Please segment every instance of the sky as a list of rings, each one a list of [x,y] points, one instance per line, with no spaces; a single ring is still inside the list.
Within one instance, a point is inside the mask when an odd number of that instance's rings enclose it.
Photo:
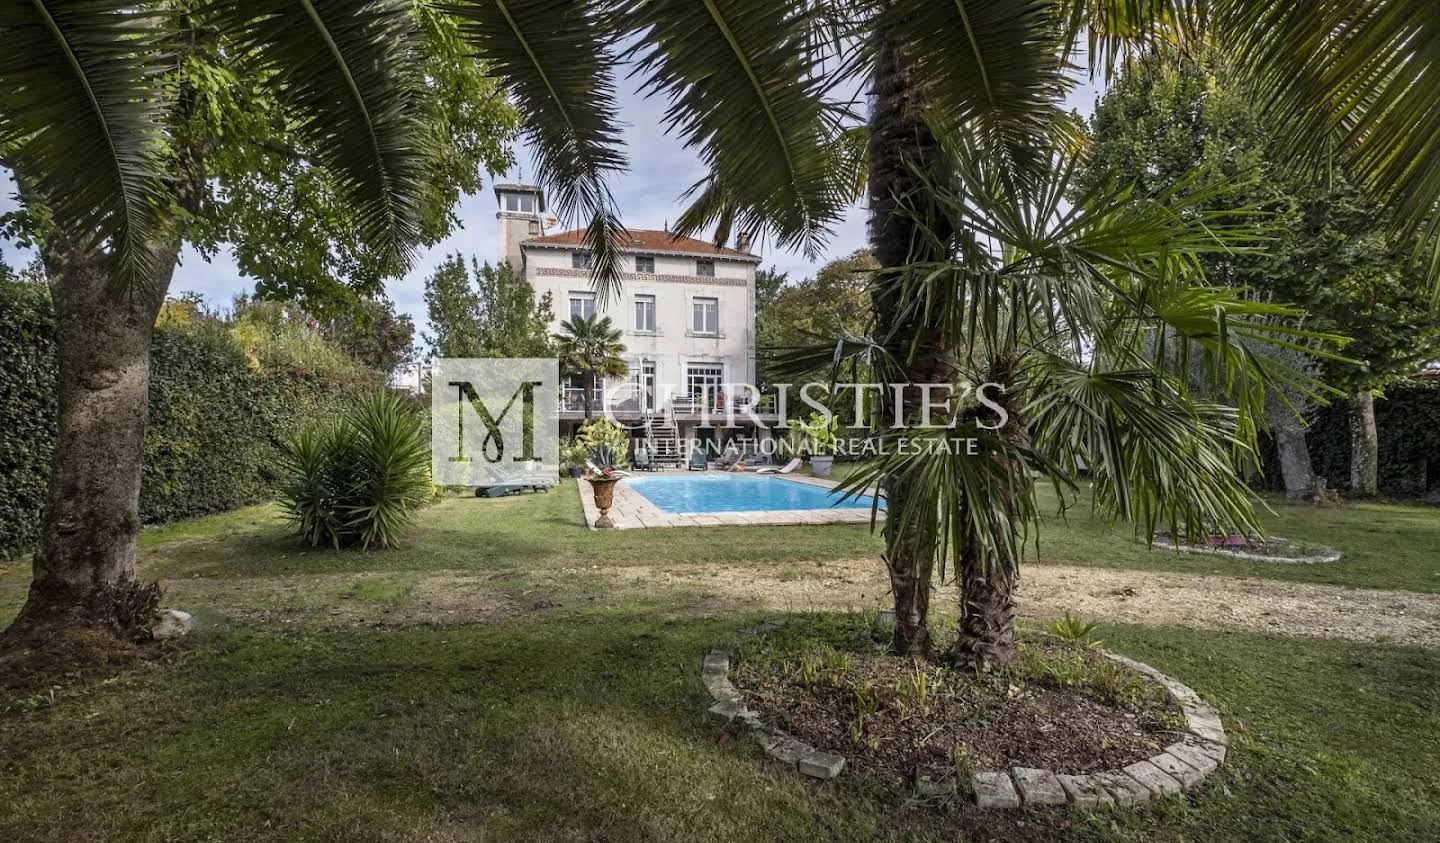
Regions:
[[[619,119],[625,123],[625,139],[630,160],[630,171],[613,179],[611,186],[627,227],[658,230],[679,217],[684,206],[680,194],[706,174],[697,157],[663,131],[664,100],[640,97],[631,79],[620,79]],[[399,311],[411,315],[422,331],[426,329],[423,281],[448,254],[458,252],[494,263],[497,250],[494,180],[523,180],[530,171],[528,150],[521,144],[516,148],[517,167],[508,174],[495,174],[477,194],[464,197],[456,211],[461,224],[446,240],[423,252],[406,276],[387,283],[387,292]],[[208,262],[189,247],[183,252],[171,286],[171,295],[199,293],[210,306],[225,307],[236,294],[253,290],[253,281],[242,276],[229,254],[222,252]],[[801,253],[776,251],[761,243],[754,248],[763,256],[762,266],[788,272],[792,279],[804,278],[829,259],[844,256],[865,246],[865,208],[858,204],[847,211],[818,260],[811,260]],[[1087,115],[1092,112],[1099,85],[1088,82],[1075,87],[1065,105]],[[15,188],[8,172],[0,167],[0,213],[16,209]],[[0,238],[0,252],[11,265],[18,268],[31,260],[32,254]]]

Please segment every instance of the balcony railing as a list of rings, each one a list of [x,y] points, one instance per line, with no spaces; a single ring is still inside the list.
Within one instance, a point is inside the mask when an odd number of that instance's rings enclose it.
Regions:
[[[775,412],[775,397],[769,395],[761,396],[758,401],[747,395],[738,399],[723,393],[713,393],[703,396],[677,396],[665,401],[652,397],[647,400],[638,387],[626,386],[610,390],[607,398],[604,390],[592,390],[592,408],[596,414],[603,413],[607,406],[615,415],[634,416],[660,415],[685,418],[698,417],[704,415],[723,415],[730,411],[738,415],[748,413],[763,414]],[[561,412],[580,413],[585,409],[584,388],[567,387],[561,391],[560,406]]]

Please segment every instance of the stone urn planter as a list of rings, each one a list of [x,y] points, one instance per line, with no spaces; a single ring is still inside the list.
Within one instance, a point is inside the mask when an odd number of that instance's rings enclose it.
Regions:
[[[600,514],[595,523],[596,528],[613,528],[614,524],[607,514],[613,505],[614,489],[621,478],[617,477],[606,477],[598,475],[589,478],[592,487],[594,503]]]
[[[810,465],[812,473],[815,477],[822,478],[826,478],[830,476],[833,466],[835,457],[832,455],[812,455],[810,458]]]

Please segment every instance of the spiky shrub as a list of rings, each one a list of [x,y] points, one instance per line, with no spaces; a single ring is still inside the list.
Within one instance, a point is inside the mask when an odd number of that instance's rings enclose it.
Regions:
[[[415,511],[431,498],[430,455],[421,418],[393,394],[377,393],[357,403],[342,418],[329,424],[309,426],[287,443],[285,454],[286,481],[281,491],[281,503],[293,531],[311,546],[386,548],[396,546],[402,533],[413,523]]]

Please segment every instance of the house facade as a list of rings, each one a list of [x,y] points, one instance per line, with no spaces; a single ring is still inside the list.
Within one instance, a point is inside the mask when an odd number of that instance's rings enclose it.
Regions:
[[[743,240],[733,249],[656,230],[631,229],[621,247],[621,284],[618,295],[603,301],[592,288],[590,254],[584,247],[583,230],[555,231],[553,218],[547,216],[542,190],[524,183],[496,185],[499,257],[520,272],[540,296],[550,294],[555,315],[552,332],[560,331],[560,322],[573,316],[596,314],[609,317],[622,332],[630,374],[622,383],[606,382],[592,399],[597,409],[604,400],[617,420],[645,429],[664,428],[680,438],[753,439],[762,432],[746,421],[760,411],[742,385],[756,383],[755,274],[760,261]],[[573,427],[583,418],[583,383],[577,378],[567,382],[561,408],[562,421]]]

